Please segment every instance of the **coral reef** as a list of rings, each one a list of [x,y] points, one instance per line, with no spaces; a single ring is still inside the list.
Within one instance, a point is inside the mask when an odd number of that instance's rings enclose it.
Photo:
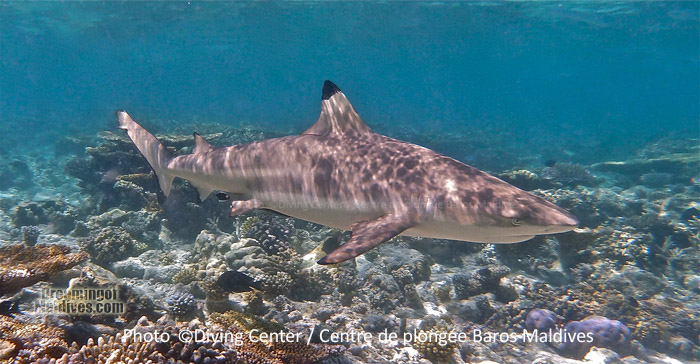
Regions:
[[[225,328],[236,327],[240,329],[247,330],[249,331],[255,329],[269,333],[282,331],[285,329],[283,325],[275,322],[262,319],[254,315],[248,315],[230,310],[222,313],[213,313],[209,316],[209,320],[214,324]]]
[[[18,227],[45,224],[50,221],[42,204],[34,202],[23,202],[12,209],[10,213],[14,225]]]
[[[87,259],[88,255],[84,252],[70,253],[70,248],[60,245],[50,245],[40,244],[33,246],[18,245],[0,246],[0,294],[12,293],[41,281],[49,280],[58,273],[79,264]]]
[[[81,246],[90,255],[93,262],[104,267],[109,267],[113,262],[137,255],[143,248],[140,249],[136,242],[127,231],[119,227],[106,227],[99,230],[92,236],[81,240]]]
[[[413,274],[408,266],[402,266],[392,271],[392,275],[402,291],[403,295],[407,302],[411,307],[417,308],[421,308],[423,303],[419,296],[417,291],[415,278]]]
[[[41,323],[34,323],[21,321],[16,318],[0,315],[0,349],[0,362],[4,362],[22,364],[37,363],[42,359],[54,359],[62,357],[68,350],[68,344],[64,341],[64,331],[58,328],[47,326]]]
[[[505,266],[491,266],[470,273],[469,275],[461,273],[455,274],[452,279],[452,280],[457,297],[461,299],[466,298],[488,292],[494,292],[498,286],[501,279],[510,273],[510,269]]]
[[[247,236],[248,234],[254,226],[262,222],[261,218],[257,216],[252,216],[247,218],[246,218],[244,222],[240,224],[239,229],[239,235],[243,237]]]
[[[638,340],[647,347],[663,351],[672,346],[672,338],[684,338],[697,347],[697,340],[700,333],[700,320],[691,312],[692,308],[685,307],[674,299],[654,296],[646,299],[637,299],[611,287],[609,281],[609,276],[590,276],[585,282],[555,288],[543,283],[534,283],[527,280],[518,283],[524,287],[520,300],[505,305],[494,312],[486,323],[490,327],[509,329],[525,327],[527,315],[531,308],[527,304],[534,304],[538,307],[555,313],[559,322],[579,321],[592,316],[610,317],[620,321],[630,329],[630,337]],[[693,349],[689,357],[700,355],[700,350]]]
[[[149,166],[121,134],[105,133],[98,137],[68,139],[63,147],[77,154],[64,168],[80,182],[73,195],[47,199],[45,192],[25,201],[16,193],[26,183],[35,185],[45,182],[44,174],[32,160],[0,168],[0,229],[0,363],[129,363],[327,363],[400,362],[406,364],[478,362],[542,362],[575,364],[578,360],[634,363],[700,360],[700,322],[697,317],[700,288],[700,192],[696,143],[656,143],[643,146],[633,159],[587,165],[551,161],[542,168],[527,164],[549,157],[511,154],[507,162],[492,148],[464,157],[503,172],[499,176],[574,213],[581,221],[579,228],[567,233],[537,237],[522,244],[483,244],[400,236],[353,260],[332,266],[319,266],[313,262],[348,239],[349,233],[260,211],[229,219],[230,205],[211,198],[200,202],[196,189],[178,178],[166,200]],[[63,286],[73,284],[118,287],[127,312],[119,317],[57,315],[38,324],[32,304],[46,284]],[[376,340],[378,334],[420,331],[427,333],[519,332],[523,329],[592,334],[593,344],[546,345],[519,340],[512,343],[440,343],[438,339],[408,343]],[[259,342],[250,341],[248,333],[308,333],[312,327],[338,333],[361,331],[374,333],[372,341],[334,340],[339,346],[318,344]],[[174,339],[162,343],[143,343],[124,336],[124,329],[169,332],[173,338],[183,329],[243,334],[242,345],[213,341],[185,343]],[[264,138],[256,129],[202,125],[210,141],[221,145]],[[223,291],[216,281],[224,271],[239,271],[259,281],[262,289],[244,293]],[[162,138],[173,154],[190,153],[193,143],[190,135],[169,135]],[[419,139],[457,151],[464,138],[413,135]],[[31,172],[14,179],[4,172],[25,167]],[[87,262],[82,270],[68,269],[89,258],[98,266]],[[85,250],[74,254],[67,246]]]
[[[342,347],[306,345],[305,341],[295,342],[251,341],[247,333],[235,326],[225,326],[227,330],[233,334],[240,333],[239,342],[205,341],[182,342],[178,340],[179,330],[210,332],[211,329],[197,320],[176,323],[162,320],[153,323],[142,317],[131,332],[143,334],[157,331],[168,335],[168,341],[141,341],[134,335],[125,335],[121,332],[114,335],[104,335],[96,340],[89,338],[84,346],[68,345],[65,341],[63,331],[57,328],[50,328],[41,324],[26,324],[11,318],[0,316],[0,349],[1,360],[13,359],[12,363],[53,363],[62,364],[91,362],[104,364],[118,362],[149,363],[216,363],[305,364],[319,362],[342,354]]]
[[[383,313],[389,313],[395,311],[399,305],[403,302],[403,296],[399,287],[392,275],[383,272],[378,269],[374,269],[370,268],[365,279],[365,283],[361,289],[363,296],[367,299],[369,304],[373,309],[378,310]]]
[[[241,227],[242,237],[255,239],[260,246],[267,254],[272,255],[276,254],[281,250],[289,248],[290,234],[289,223],[277,218],[262,219],[259,217],[247,219]]]
[[[282,341],[276,340],[251,341],[248,335],[242,337],[242,345],[246,350],[239,352],[237,358],[242,362],[281,363],[315,363],[331,357],[340,355],[344,350],[340,347],[332,345],[318,346],[307,344],[305,340]],[[271,322],[267,322],[251,316],[248,316],[232,311],[221,314],[212,314],[211,320],[214,324],[234,332],[249,331],[256,328],[260,332],[280,332],[280,325]]]

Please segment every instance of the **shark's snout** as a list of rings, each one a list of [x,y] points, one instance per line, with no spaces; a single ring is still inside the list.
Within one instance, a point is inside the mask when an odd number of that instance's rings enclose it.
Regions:
[[[577,217],[570,213],[566,211],[564,211],[565,215],[567,215],[563,218],[566,220],[562,223],[563,226],[567,226],[573,228],[577,227],[579,225],[579,221]]]
[[[522,222],[519,226],[515,226],[516,230],[525,231],[535,235],[560,233],[572,230],[578,226],[579,222],[578,218],[574,215],[566,210],[542,198],[520,190],[516,199],[516,203],[510,205],[504,204],[505,208],[500,211],[500,215],[505,218],[517,218]]]
[[[556,206],[551,206],[548,213],[544,215],[542,219],[537,223],[544,228],[544,233],[559,233],[572,230],[578,226],[579,222],[578,218],[569,212]]]
[[[548,221],[547,225],[558,225],[558,226],[574,228],[579,225],[579,221],[577,217],[571,213],[555,205],[551,205],[551,211],[548,215]]]

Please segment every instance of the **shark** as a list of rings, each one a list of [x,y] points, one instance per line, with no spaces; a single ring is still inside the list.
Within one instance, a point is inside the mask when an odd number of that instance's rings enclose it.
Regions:
[[[224,147],[214,147],[195,132],[193,154],[175,156],[152,134],[137,123],[124,111],[117,111],[118,127],[123,129],[154,171],[163,193],[168,196],[174,177],[187,179],[197,190],[202,201],[216,190],[218,196],[231,197],[231,215],[235,216],[257,209],[268,209],[296,218],[352,232],[348,241],[318,260],[318,264],[335,264],[354,258],[399,235],[488,243],[514,243],[528,240],[537,235],[560,233],[572,230],[579,224],[577,218],[562,208],[478,169],[424,147],[398,140],[373,132],[360,117],[342,91],[332,81],[325,81],[322,90],[321,112],[318,120],[301,134]]]

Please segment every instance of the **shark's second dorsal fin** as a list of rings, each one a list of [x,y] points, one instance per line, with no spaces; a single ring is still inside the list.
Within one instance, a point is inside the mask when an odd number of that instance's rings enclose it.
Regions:
[[[212,147],[202,136],[197,133],[194,133],[195,145],[193,153],[196,154],[205,152],[212,148]]]
[[[367,126],[356,112],[346,97],[337,86],[330,81],[326,80],[323,85],[322,104],[321,114],[317,122],[311,127],[301,134],[329,136],[334,136],[339,137],[347,133],[359,134],[372,133],[372,130]]]

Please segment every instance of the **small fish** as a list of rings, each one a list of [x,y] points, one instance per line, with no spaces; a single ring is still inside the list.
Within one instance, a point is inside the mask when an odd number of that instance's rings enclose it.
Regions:
[[[222,273],[217,280],[217,284],[224,290],[230,292],[246,292],[250,291],[254,288],[261,291],[260,283],[255,281],[253,278],[243,273],[236,271],[227,271]]]
[[[18,306],[19,306],[19,299],[11,299],[13,298],[1,301],[0,302],[0,315],[8,316],[13,317],[15,313],[21,313]]]
[[[219,201],[226,201],[230,199],[231,198],[229,194],[223,192],[219,192],[215,194],[217,195],[216,196]]]
[[[556,160],[552,159],[549,159],[544,163],[546,167],[550,167],[550,168],[554,166],[557,163]]]

